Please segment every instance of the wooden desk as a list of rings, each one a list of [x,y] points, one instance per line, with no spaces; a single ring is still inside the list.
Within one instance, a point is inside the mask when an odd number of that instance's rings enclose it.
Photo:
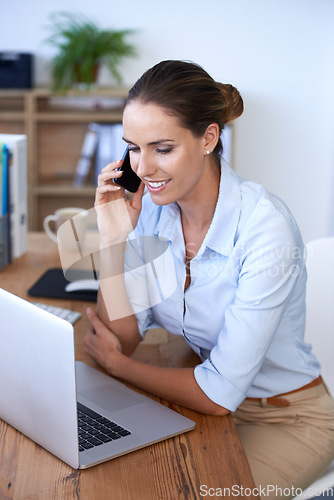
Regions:
[[[232,488],[235,484],[240,492],[242,487],[253,489],[254,485],[246,458],[231,416],[211,417],[180,407],[173,408],[196,422],[196,429],[187,433],[115,459],[86,470],[76,471],[0,420],[0,498],[17,500],[30,499],[37,500],[66,499],[95,500],[158,500],[199,499],[205,496],[209,497],[222,496],[218,488]],[[51,267],[61,267],[56,246],[43,233],[31,233],[29,237],[28,253],[0,272],[0,287],[29,300],[50,303],[83,312],[83,316],[75,325],[76,358],[96,367],[96,365],[83,349],[83,339],[88,323],[84,313],[87,303],[82,302],[29,298],[26,291],[44,271]],[[158,331],[159,345],[151,337],[139,346],[135,354],[136,359],[167,366],[193,366],[198,360],[182,339]],[[258,498],[251,495],[248,490],[247,498]]]

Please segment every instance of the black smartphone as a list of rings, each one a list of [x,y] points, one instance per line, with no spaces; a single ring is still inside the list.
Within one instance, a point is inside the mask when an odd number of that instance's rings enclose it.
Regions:
[[[113,180],[116,184],[121,186],[130,192],[134,193],[138,190],[141,180],[137,175],[132,169],[130,163],[129,146],[127,146],[122,158],[123,162],[122,166],[118,170],[124,171],[121,177]]]

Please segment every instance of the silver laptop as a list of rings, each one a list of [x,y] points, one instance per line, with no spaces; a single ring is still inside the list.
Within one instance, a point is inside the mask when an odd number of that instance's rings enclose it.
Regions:
[[[69,323],[0,288],[0,418],[74,468],[86,468],[195,428],[195,423],[174,411],[130,389],[123,384],[81,362],[75,362],[73,326]]]

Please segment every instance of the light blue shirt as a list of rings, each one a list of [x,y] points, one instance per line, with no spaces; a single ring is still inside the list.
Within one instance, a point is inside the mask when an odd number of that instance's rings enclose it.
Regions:
[[[144,196],[142,210],[135,233],[142,257],[142,269],[148,269],[144,264],[153,259],[152,255],[144,257],[143,247],[152,248],[154,239],[164,245],[163,256],[145,277],[145,283],[139,286],[141,299],[131,297],[142,337],[149,328],[162,327],[174,334],[181,335],[202,360],[194,372],[197,383],[212,401],[234,412],[245,397],[268,397],[293,390],[307,384],[319,375],[320,366],[311,352],[311,347],[304,342],[306,276],[304,246],[296,223],[285,204],[258,184],[238,177],[226,162],[222,160],[219,196],[212,222],[198,253],[190,262],[191,285],[183,292],[186,278],[185,259],[185,247],[181,223],[179,206],[175,203],[165,206],[156,206],[148,195]],[[170,286],[169,293],[162,289],[167,282]]]

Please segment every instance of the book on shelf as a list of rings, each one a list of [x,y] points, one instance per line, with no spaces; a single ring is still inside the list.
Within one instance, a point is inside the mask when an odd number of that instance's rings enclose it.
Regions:
[[[0,143],[0,269],[7,265],[10,261],[10,244],[9,221],[9,208],[8,185],[8,171],[9,167],[8,162],[8,150],[5,144]]]
[[[81,187],[85,184],[92,165],[93,159],[95,152],[97,144],[98,138],[98,129],[99,125],[95,123],[90,123],[88,126],[81,149],[80,155],[77,163],[74,177],[73,184],[76,187]]]
[[[12,260],[24,254],[27,249],[27,167],[26,136],[22,134],[0,134],[0,151],[1,161],[0,180],[1,190],[0,227],[0,268],[5,266]]]
[[[126,145],[122,138],[123,134],[123,129],[122,124],[117,123],[111,124],[89,123],[87,130],[81,149],[80,156],[77,163],[73,183],[75,187],[81,187],[85,185],[91,172],[94,177],[94,183],[97,185],[98,176],[103,168],[113,161],[119,160],[122,158]]]

